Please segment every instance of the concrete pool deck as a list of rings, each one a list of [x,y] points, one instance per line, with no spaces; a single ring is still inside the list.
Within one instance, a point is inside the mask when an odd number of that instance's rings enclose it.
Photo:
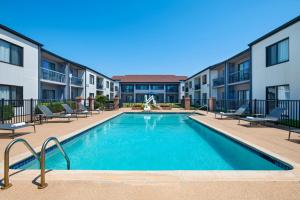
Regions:
[[[200,112],[206,115],[193,115],[192,118],[231,135],[262,150],[267,153],[289,162],[296,168],[289,171],[174,171],[142,172],[114,171],[67,171],[63,170],[59,171],[52,171],[46,174],[46,180],[50,185],[46,188],[40,191],[32,182],[39,174],[39,170],[27,170],[17,173],[11,177],[12,187],[7,190],[0,191],[0,199],[103,199],[204,199],[300,199],[300,135],[292,134],[292,141],[287,141],[287,131],[275,128],[265,127],[245,127],[243,121],[241,125],[237,125],[237,120],[215,119],[213,113]],[[60,139],[66,138],[79,132],[99,122],[112,117],[126,111],[132,111],[128,109],[121,109],[118,111],[111,111],[107,112],[87,118],[81,118],[68,123],[53,123],[37,125],[37,132],[18,136],[25,139],[38,150],[43,141],[50,136],[54,136]],[[5,146],[12,140],[6,136],[10,134],[0,131],[0,176],[3,177],[3,154]],[[11,154],[11,163],[23,157],[29,155],[26,148],[20,144],[13,147]],[[17,133],[22,132],[32,131],[32,127],[22,129]],[[184,111],[185,110],[173,109],[172,112]],[[19,171],[17,170],[11,170],[11,173]]]

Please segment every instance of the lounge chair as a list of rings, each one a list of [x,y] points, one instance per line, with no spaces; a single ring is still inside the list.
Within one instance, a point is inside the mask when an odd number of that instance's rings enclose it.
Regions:
[[[67,104],[62,104],[63,107],[67,115],[68,114],[75,115],[77,119],[78,117],[78,115],[81,114],[86,116],[87,118],[88,114],[88,111],[78,111],[74,110]]]
[[[70,114],[54,114],[47,106],[43,105],[38,105],[39,110],[43,113],[42,114],[43,118],[47,121],[48,119],[57,118],[64,118],[69,120],[70,122],[70,118],[73,116]]]
[[[289,131],[288,140],[290,140],[290,137],[292,132],[300,134],[300,129],[293,129],[289,128]]]
[[[92,117],[92,111],[89,111],[84,105],[80,103],[80,104],[77,105],[79,106],[78,109],[80,112],[85,112],[91,115]]]
[[[279,107],[275,108],[270,112],[271,113],[265,116],[267,117],[254,117],[248,116],[245,118],[241,118],[239,119],[239,123],[240,125],[240,120],[243,120],[249,122],[250,127],[252,125],[250,124],[256,123],[256,124],[260,123],[264,123],[264,124],[268,122],[274,123],[278,123],[280,119],[281,116],[285,110],[284,108],[277,108]]]
[[[248,107],[247,105],[243,105],[240,107],[234,112],[230,113],[228,112],[224,113],[226,112],[222,112],[218,113],[221,117],[221,120],[223,116],[225,116],[230,118],[234,118],[241,117],[246,111]],[[217,117],[217,112],[215,115],[215,119]]]
[[[34,128],[34,132],[36,132],[35,123],[31,124],[27,124],[24,122],[20,122],[22,123],[17,123],[13,124],[9,123],[4,124],[0,124],[0,130],[8,130],[12,131],[13,136],[12,136],[14,139],[15,131],[15,130],[31,126],[35,127]]]

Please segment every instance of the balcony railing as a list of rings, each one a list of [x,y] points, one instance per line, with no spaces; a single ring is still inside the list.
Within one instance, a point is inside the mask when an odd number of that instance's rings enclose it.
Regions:
[[[243,81],[250,80],[250,74],[249,70],[245,70],[247,71],[237,71],[233,73],[229,74],[229,83],[233,83]]]
[[[74,85],[78,86],[82,86],[83,80],[81,78],[77,77],[72,76],[74,77],[71,78],[71,84]]]
[[[196,89],[194,90],[200,90],[201,89],[201,85],[199,84],[195,84],[194,88]]]
[[[65,77],[66,77],[64,73],[56,72],[58,71],[51,70],[44,68],[42,68],[42,79],[58,82],[63,83],[65,83],[66,79]]]
[[[97,83],[96,86],[96,88],[102,90],[103,88],[103,84]]]
[[[224,85],[225,81],[225,78],[223,77],[220,77],[213,79],[213,85],[214,87]]]
[[[134,89],[132,88],[123,88],[122,87],[121,92],[128,93],[134,93]]]

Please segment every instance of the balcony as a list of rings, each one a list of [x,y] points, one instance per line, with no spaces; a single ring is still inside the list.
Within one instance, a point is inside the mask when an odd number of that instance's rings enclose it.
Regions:
[[[237,71],[233,73],[229,74],[229,83],[234,83],[243,81],[247,81],[250,80],[250,71],[248,70],[244,70],[246,71]]]
[[[200,90],[201,89],[201,85],[199,84],[195,84],[194,89],[195,90]]]
[[[123,88],[122,87],[121,92],[128,93],[134,93],[134,89],[132,88]]]
[[[82,86],[83,80],[81,78],[77,77],[72,76],[74,77],[71,78],[71,84],[74,85],[78,86]]]
[[[47,68],[42,68],[42,79],[49,80],[49,81],[53,81],[61,83],[65,83],[66,79],[66,77],[64,73],[61,73],[53,70],[45,69]]]
[[[98,84],[97,82],[96,87],[98,90],[103,90],[103,84],[99,83]]]
[[[223,77],[219,77],[214,79],[213,80],[213,86],[216,87],[223,85],[224,85],[225,81],[225,78]]]

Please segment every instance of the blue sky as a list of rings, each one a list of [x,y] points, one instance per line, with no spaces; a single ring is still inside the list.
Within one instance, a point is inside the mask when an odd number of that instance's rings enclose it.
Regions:
[[[166,74],[191,75],[210,65],[217,63],[247,48],[247,44],[266,33],[300,14],[300,0],[228,0],[220,1],[212,0],[208,1],[196,0],[126,0],[72,1],[46,0],[40,1],[36,0],[16,1],[1,0],[0,23],[10,27],[44,44],[45,48],[69,59],[95,69],[109,76],[113,75],[134,74]]]

